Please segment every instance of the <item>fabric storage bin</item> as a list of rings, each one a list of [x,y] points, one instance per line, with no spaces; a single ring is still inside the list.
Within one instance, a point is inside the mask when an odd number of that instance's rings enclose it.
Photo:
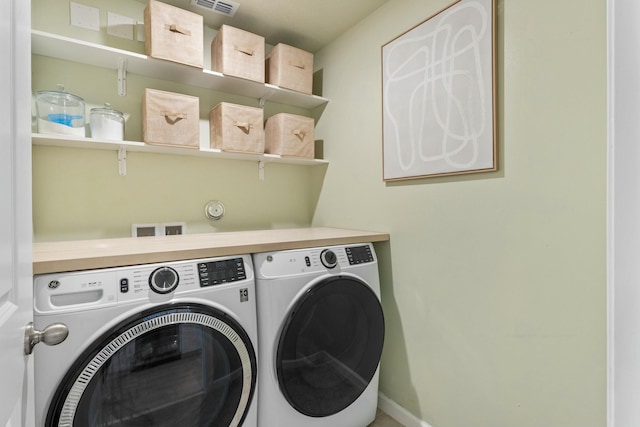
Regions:
[[[227,25],[222,25],[211,45],[211,66],[212,70],[226,75],[233,76],[264,83],[265,79],[265,42],[264,37]]]
[[[150,144],[164,145],[199,149],[200,144],[199,129],[199,98],[191,96],[146,88],[142,103],[143,123],[143,142]]]
[[[273,48],[266,59],[266,82],[274,85],[308,94],[312,94],[313,76],[313,54],[291,46],[280,43]]]
[[[314,147],[315,143],[314,134],[314,119],[302,116],[284,113],[280,113],[271,117],[266,121],[265,128],[265,152],[271,154],[278,154],[284,156],[314,158]]]
[[[264,138],[263,109],[223,102],[212,108],[210,115],[210,147],[226,151],[264,154]]]
[[[145,53],[152,57],[177,62],[196,67],[203,68],[204,56],[203,43],[203,16],[154,0],[150,0],[145,8],[144,15],[145,41]]]

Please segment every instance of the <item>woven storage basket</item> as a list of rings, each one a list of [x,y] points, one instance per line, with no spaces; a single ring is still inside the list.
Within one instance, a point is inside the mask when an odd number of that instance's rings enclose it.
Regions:
[[[203,68],[204,57],[203,44],[203,16],[154,0],[150,0],[145,8],[144,15],[145,39],[145,53],[152,57],[181,63],[197,67]]]
[[[142,101],[143,119],[143,139],[145,143],[152,144],[192,148],[199,148],[200,143],[199,132],[199,98],[186,95],[162,91],[147,88]]]
[[[263,110],[258,108],[222,102],[212,109],[210,115],[210,142],[211,148],[216,148],[224,151],[254,153],[264,154],[264,139]]]
[[[265,128],[265,153],[278,154],[284,156],[314,158],[314,119],[302,116],[284,113],[280,113],[271,117],[266,121]]]
[[[312,94],[313,76],[313,54],[291,46],[283,44],[277,44],[266,57],[266,81],[271,84],[308,94]]]
[[[211,66],[212,70],[228,75],[264,83],[265,79],[265,42],[264,37],[227,25],[223,25],[218,32],[211,45]]]

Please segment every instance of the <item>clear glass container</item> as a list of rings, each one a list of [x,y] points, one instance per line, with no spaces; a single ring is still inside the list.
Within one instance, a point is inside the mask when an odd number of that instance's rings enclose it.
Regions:
[[[102,108],[92,108],[90,114],[90,119],[91,137],[96,139],[115,140],[122,141],[124,138],[124,123],[125,121],[123,113],[111,108],[108,103]]]
[[[65,92],[63,85],[58,85],[58,91],[38,91],[36,95],[36,108],[38,128],[38,133],[49,134],[58,134],[69,135],[85,137],[85,102],[81,97]]]

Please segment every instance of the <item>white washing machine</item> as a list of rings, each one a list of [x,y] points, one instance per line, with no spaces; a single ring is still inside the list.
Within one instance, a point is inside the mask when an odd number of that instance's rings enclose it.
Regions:
[[[41,346],[34,352],[37,426],[104,426],[257,427],[257,338],[255,280],[251,256],[239,256],[174,262],[35,276],[34,281],[34,325],[39,331],[51,324],[62,323],[69,329],[67,339],[56,346]]]
[[[374,420],[377,404],[379,365],[384,339],[384,318],[379,296],[379,276],[376,255],[372,243],[253,254],[256,277],[259,340],[260,344],[259,377],[259,427],[365,427]]]

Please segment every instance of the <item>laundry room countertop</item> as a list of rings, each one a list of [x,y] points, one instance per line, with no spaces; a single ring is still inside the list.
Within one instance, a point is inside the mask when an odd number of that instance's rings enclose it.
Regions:
[[[312,247],[359,243],[388,241],[390,237],[388,233],[322,227],[282,229],[215,233],[152,237],[50,242],[33,243],[33,274],[39,274],[68,271],[95,269],[130,265],[245,254]]]

